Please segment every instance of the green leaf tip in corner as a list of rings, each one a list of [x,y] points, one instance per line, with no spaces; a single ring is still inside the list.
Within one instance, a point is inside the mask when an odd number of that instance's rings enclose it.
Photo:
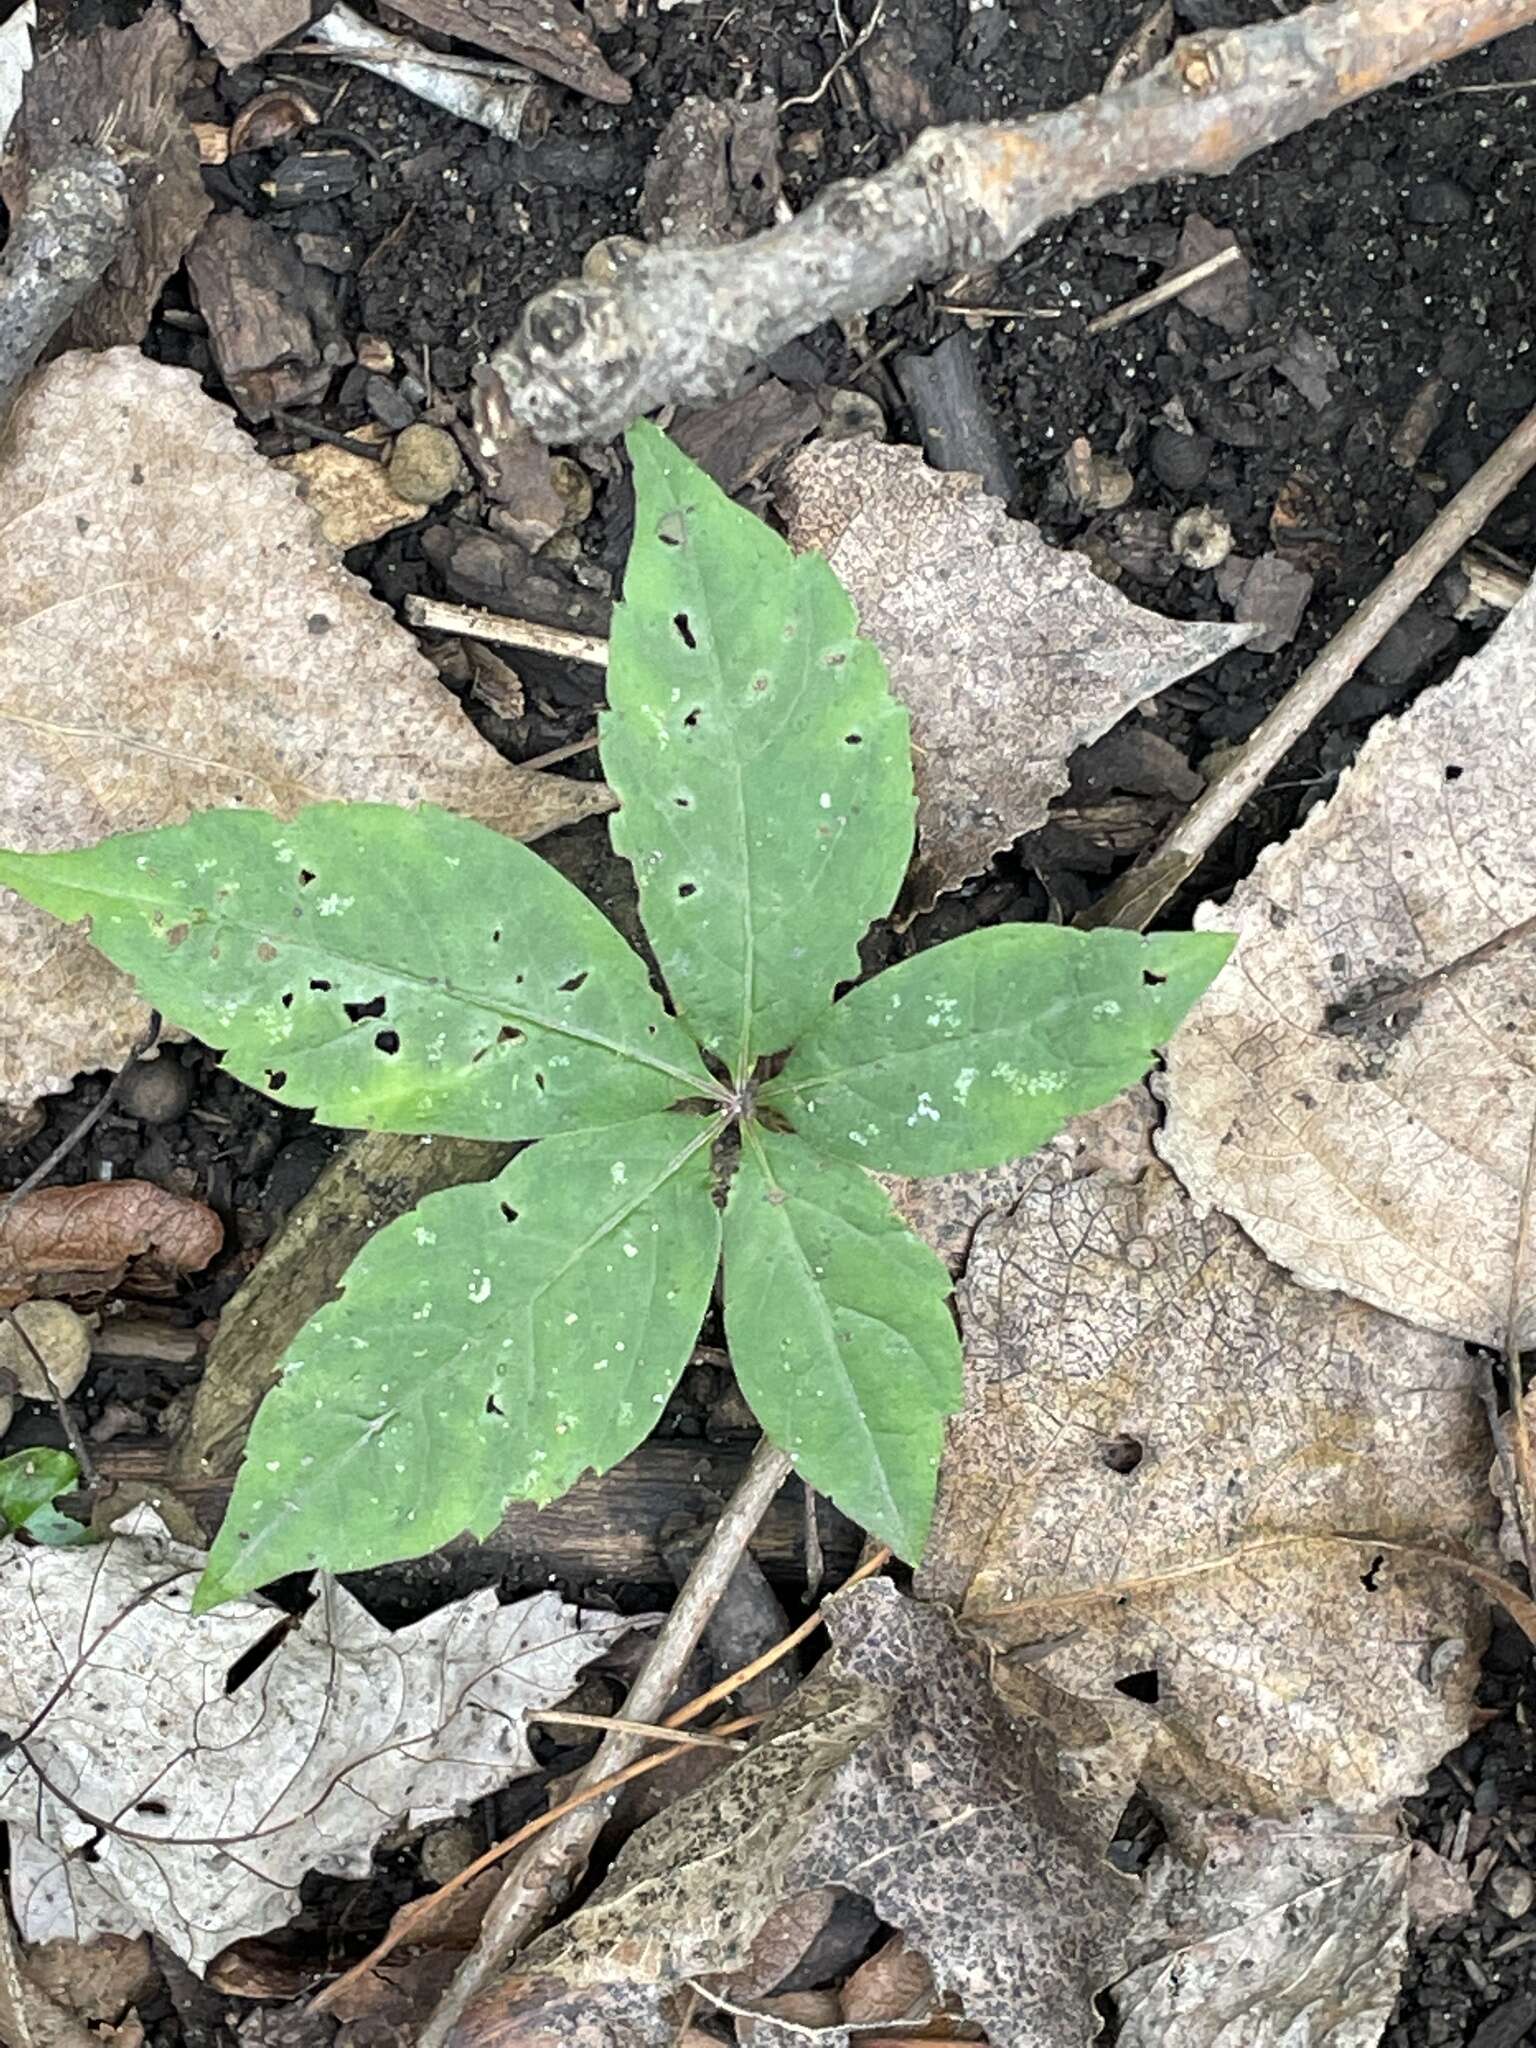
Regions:
[[[628,434],[636,491],[635,535],[611,632],[607,711],[601,718],[601,758],[621,806],[610,826],[613,845],[633,865],[645,927],[682,1020],[739,1083],[758,1058],[790,1046],[825,1008],[837,984],[857,976],[859,939],[893,904],[912,850],[915,804],[907,712],[890,691],[881,654],[858,634],[853,605],[822,556],[794,554],[782,538],[727,496],[656,428],[641,424]]]
[[[68,922],[90,917],[92,941],[169,1019],[225,1052],[225,1064],[240,1080],[342,1127],[507,1139],[603,1125],[715,1090],[689,1038],[652,990],[642,961],[588,899],[536,853],[478,823],[434,808],[332,803],[307,807],[286,823],[262,811],[214,810],[182,824],[57,854],[0,854],[0,882]]]
[[[567,1491],[585,1470],[606,1471],[648,1435],[691,1353],[718,1265],[721,1220],[711,1198],[710,1147],[717,1121],[658,1114],[605,1131],[549,1139],[524,1151],[494,1180],[437,1193],[373,1237],[349,1269],[342,1293],[297,1335],[251,1430],[244,1463],[196,1597],[199,1612],[296,1569],[358,1570],[432,1552],[466,1531],[484,1538],[513,1497],[544,1503]]]
[[[0,1458],[0,1537],[22,1531],[44,1546],[58,1547],[92,1541],[91,1530],[61,1514],[52,1504],[59,1495],[70,1492],[78,1483],[79,1471],[74,1457],[62,1451],[36,1447]]]
[[[963,1391],[961,1349],[949,1303],[951,1277],[941,1261],[897,1216],[883,1190],[862,1171],[817,1156],[794,1137],[749,1130],[729,1199],[725,1226],[726,1328],[733,1365],[744,1395],[771,1438],[791,1454],[802,1477],[904,1559],[920,1560],[932,1512],[945,1416],[960,1407]]]
[[[921,953],[852,990],[812,1029],[762,1095],[817,1152],[875,1170],[921,1177],[974,1169],[1029,1155],[1050,1139],[1070,1116],[1098,1107],[1138,1080],[1222,967],[1232,947],[1228,934],[1168,934],[1146,939],[1119,930],[1084,933],[1042,924],[1010,924],[978,930]]]

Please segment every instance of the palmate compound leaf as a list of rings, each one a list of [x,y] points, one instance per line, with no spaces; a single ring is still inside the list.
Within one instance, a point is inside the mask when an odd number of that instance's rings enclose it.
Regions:
[[[757,1057],[789,1047],[825,1008],[836,985],[858,974],[858,940],[893,903],[911,850],[915,807],[907,714],[890,693],[880,653],[857,634],[853,606],[823,558],[793,553],[762,521],[735,505],[656,429],[640,424],[629,433],[638,508],[622,603],[614,613],[602,750],[603,770],[622,801],[611,828],[614,846],[635,868],[643,920],[679,1012],[698,1039],[743,1079]]]
[[[1223,965],[1232,943],[1221,934],[1169,934],[1146,939],[1113,930],[1084,934],[1041,924],[1011,924],[968,933],[893,967],[845,996],[799,1043],[781,1074],[763,1088],[761,1101],[781,1112],[816,1152],[875,1170],[910,1175],[946,1174],[1028,1155],[1052,1137],[1069,1117],[1105,1103],[1139,1078]]]
[[[485,1536],[512,1496],[546,1502],[568,1489],[585,1469],[607,1470],[646,1436],[690,1355],[719,1261],[720,1221],[710,1193],[710,1149],[719,1121],[660,1113],[606,1130],[548,1139],[521,1153],[497,1179],[435,1194],[374,1237],[349,1270],[342,1294],[299,1333],[252,1428],[245,1462],[195,1601],[199,1612],[294,1569],[354,1570],[430,1552],[466,1530]]]
[[[941,1261],[900,1221],[884,1192],[863,1171],[819,1157],[796,1138],[754,1128],[748,1132],[727,1205],[725,1228],[726,1326],[732,1361],[741,1390],[770,1437],[790,1454],[804,1479],[905,1559],[920,1559],[932,1510],[944,1420],[963,1400],[962,1356],[949,1304],[950,1276]]]
[[[687,1036],[651,990],[643,963],[596,908],[536,853],[477,823],[431,807],[327,804],[308,807],[286,824],[262,811],[211,811],[182,824],[57,854],[0,853],[0,882],[67,922],[90,917],[92,942],[173,1022],[225,1051],[225,1063],[239,1079],[343,1127],[506,1139],[596,1127],[663,1109],[682,1097],[716,1092]]]

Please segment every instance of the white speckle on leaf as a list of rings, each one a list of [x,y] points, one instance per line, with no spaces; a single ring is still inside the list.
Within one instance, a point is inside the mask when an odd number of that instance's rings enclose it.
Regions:
[[[332,916],[340,914],[354,905],[355,897],[344,897],[333,893],[319,901],[317,906],[318,914],[322,916]]]
[[[954,1091],[954,1099],[963,1106],[966,1102],[972,1086],[978,1074],[977,1069],[967,1067],[960,1070],[956,1077]]]
[[[563,1319],[566,1326],[571,1326],[576,1324],[579,1319],[577,1312],[567,1312]]]
[[[823,791],[819,797],[819,807],[825,810],[831,808],[831,796],[829,792]]]
[[[435,1244],[437,1240],[435,1232],[423,1226],[419,1225],[414,1228],[413,1234],[416,1244],[423,1247]]]
[[[610,1168],[610,1176],[615,1186],[622,1186],[626,1181],[626,1170],[625,1163],[621,1161],[615,1161]]]
[[[492,1282],[489,1276],[477,1272],[475,1279],[470,1284],[468,1291],[468,1298],[474,1305],[480,1305],[489,1299],[492,1291]]]
[[[857,1145],[863,1148],[867,1148],[867,1139],[864,1134],[856,1130],[851,1130],[847,1133],[849,1142]]]
[[[628,1258],[633,1258],[638,1256],[638,1247],[632,1243],[626,1242],[623,1247],[624,1255]]]
[[[941,1113],[933,1107],[929,1094],[925,1091],[920,1093],[913,1113],[906,1118],[908,1128],[915,1128],[919,1121],[925,1119],[937,1123],[941,1120]]]
[[[1118,1002],[1111,999],[1106,999],[1093,1006],[1092,1014],[1095,1018],[1114,1017],[1121,1015],[1121,1006]]]

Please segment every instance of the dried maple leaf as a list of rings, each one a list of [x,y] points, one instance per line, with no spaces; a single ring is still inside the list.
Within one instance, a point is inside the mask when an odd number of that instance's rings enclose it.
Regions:
[[[1198,923],[1239,933],[1238,949],[1171,1047],[1165,1088],[1169,1119],[1158,1146],[1199,1202],[1233,1215],[1267,1252],[1310,1286],[1339,1288],[1417,1324],[1487,1344],[1503,1344],[1512,1300],[1536,1301],[1536,1248],[1528,1241],[1515,1275],[1521,1201],[1536,1123],[1536,936],[1500,946],[1536,904],[1536,593],[1519,603],[1486,647],[1397,719],[1379,724],[1333,796],[1283,844],[1266,852],[1223,908],[1206,907]],[[1391,994],[1488,946],[1490,952],[1393,1006]]]
[[[65,40],[40,57],[29,81],[0,172],[0,196],[15,217],[31,179],[79,143],[108,144],[127,177],[130,209],[128,234],[104,276],[68,320],[54,347],[102,348],[141,341],[161,291],[212,208],[203,184],[197,139],[181,103],[192,80],[195,53],[190,38],[164,4],[156,4],[132,25]]]
[[[58,360],[24,390],[0,445],[0,501],[7,509],[0,569],[0,842],[43,851],[170,822],[212,805],[256,804],[286,815],[318,797],[442,803],[516,837],[530,838],[609,806],[605,789],[507,765],[474,731],[411,638],[340,564],[295,493],[191,375],[123,350]],[[8,967],[0,997],[0,1099],[24,1106],[39,1094],[66,1088],[80,1069],[121,1063],[146,1016],[127,983],[76,932],[0,893],[0,939]]]
[[[1140,703],[1246,640],[1249,628],[1170,621],[1136,607],[1095,576],[1082,556],[1049,547],[1031,523],[1009,519],[1001,502],[984,494],[976,476],[930,470],[917,449],[850,441],[814,444],[789,458],[778,498],[794,544],[823,551],[855,601],[863,630],[881,647],[894,689],[911,712],[918,796],[918,851],[903,905],[910,916],[985,867],[996,853],[1045,821],[1051,799],[1069,786],[1067,759]]]
[[[997,2048],[1086,2048],[1099,2032],[1091,1998],[1117,1967],[1134,1890],[1102,1857],[1124,1798],[1069,1798],[1050,1737],[1011,1721],[999,1705],[977,1651],[947,1615],[904,1598],[888,1582],[872,1581],[834,1599],[827,1616],[836,1655],[776,1714],[751,1751],[635,1834],[590,1902],[520,1957],[516,1996],[541,1979],[547,1990],[650,1986],[657,2000],[689,1979],[748,1967],[754,1938],[784,1900],[830,1885],[863,1896],[924,1953],[940,1994],[953,1994]],[[486,1997],[466,2016],[467,2038],[505,2039],[498,2002],[510,1989]]]
[[[1413,1790],[1467,1731],[1483,1628],[1479,1596],[1451,1569],[1425,1560],[1424,1545],[1471,1543],[1491,1561],[1494,1514],[1477,1366],[1460,1343],[1409,1328],[1359,1303],[1297,1287],[1223,1217],[1200,1218],[1169,1173],[1155,1166],[1130,1187],[1102,1173],[1071,1181],[1065,1162],[1047,1160],[1010,1214],[991,1217],[978,1230],[958,1297],[967,1350],[968,1405],[951,1430],[921,1589],[952,1601],[997,1644],[1003,1696],[1054,1717],[1067,1733],[1113,1730],[1148,1746],[1147,1781],[1180,1802],[1291,1814],[1318,1800],[1365,1813]]]
[[[148,1182],[131,1179],[42,1188],[20,1198],[0,1218],[0,1303],[23,1299],[41,1278],[86,1274],[93,1285],[118,1274],[130,1258],[147,1255],[164,1267],[179,1271],[201,1271],[222,1247],[223,1229],[217,1214],[203,1203],[166,1191]]]
[[[202,1554],[172,1541],[148,1508],[124,1518],[107,1545],[68,1550],[0,1547],[0,1726],[22,1734],[0,1763],[0,1818],[10,1822],[12,1907],[24,1940],[150,1931],[198,1971],[232,1941],[278,1927],[295,1912],[306,1871],[366,1877],[374,1843],[392,1827],[438,1820],[533,1768],[524,1715],[557,1701],[633,1621],[577,1610],[548,1592],[503,1608],[487,1589],[392,1634],[331,1581],[297,1627],[264,1602],[246,1598],[194,1619],[188,1609]],[[279,1646],[232,1688],[230,1675],[277,1632]]]

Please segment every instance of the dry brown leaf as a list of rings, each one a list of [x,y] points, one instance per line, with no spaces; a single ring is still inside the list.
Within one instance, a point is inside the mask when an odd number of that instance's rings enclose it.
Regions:
[[[919,804],[917,853],[904,904],[911,915],[983,868],[1019,835],[1045,823],[1051,799],[1068,787],[1067,759],[1157,692],[1244,642],[1248,628],[1172,621],[1138,608],[1097,578],[1080,555],[1049,547],[1030,522],[1010,520],[1001,502],[984,494],[975,476],[929,470],[917,449],[847,441],[816,443],[789,457],[778,497],[794,545],[823,551],[855,600],[863,629],[882,649],[894,688],[911,712]]]
[[[1428,1552],[1432,1544],[1473,1544],[1491,1561],[1493,1513],[1477,1367],[1460,1343],[1409,1328],[1352,1300],[1297,1287],[1223,1217],[1200,1218],[1167,1170],[1154,1167],[1132,1187],[1100,1174],[1072,1181],[1063,1162],[1046,1160],[1012,1212],[980,1227],[958,1295],[967,1353],[968,1406],[953,1427],[941,1475],[939,1512],[919,1587],[953,1601],[996,1642],[1004,1698],[1147,1742],[1146,1779],[1177,1802],[1292,1814],[1319,1800],[1366,1813],[1412,1791],[1467,1731],[1485,1617],[1479,1591]]]
[[[45,1400],[68,1399],[79,1388],[91,1361],[92,1323],[61,1301],[50,1299],[22,1300],[15,1307],[8,1304],[3,1268],[0,1262],[0,1304],[7,1310],[0,1318],[0,1372],[11,1377],[0,1381],[0,1437],[4,1436],[14,1418],[17,1399]]]
[[[952,1993],[998,2048],[1087,2048],[1099,2029],[1091,1998],[1116,1970],[1134,1891],[1102,1858],[1124,1797],[1068,1798],[1066,1765],[1049,1738],[1003,1713],[976,1648],[944,1612],[906,1599],[886,1581],[871,1581],[833,1599],[827,1614],[836,1654],[777,1712],[752,1750],[634,1835],[592,1900],[527,1952],[527,1971],[571,1987],[651,1986],[655,1994],[747,1965],[754,1936],[784,1899],[831,1885],[867,1898],[882,1918],[923,1948],[940,1993]],[[486,2038],[499,2039],[495,1993],[475,2011]]]
[[[1232,1214],[1274,1259],[1311,1286],[1336,1287],[1418,1324],[1490,1345],[1503,1344],[1512,1296],[1520,1204],[1536,1120],[1536,936],[1508,946],[1350,1032],[1333,1029],[1328,1018],[1448,966],[1531,916],[1536,894],[1536,592],[1521,599],[1486,647],[1397,719],[1378,724],[1332,799],[1283,844],[1266,852],[1224,908],[1202,910],[1200,925],[1239,933],[1238,950],[1169,1049],[1163,1153],[1199,1202]],[[1536,1246],[1528,1241],[1513,1299],[1536,1307]]]
[[[1394,2007],[1408,1945],[1411,1848],[1390,1825],[1362,1828],[1324,1812],[1299,1825],[1230,1816],[1207,1827],[1205,1861],[1195,1870],[1168,1849],[1158,1850],[1145,1876],[1135,1940],[1151,1951],[1111,1991],[1119,2021],[1118,2048],[1259,2048],[1376,2048]]]
[[[608,66],[596,43],[584,14],[569,0],[391,0],[395,12],[429,30],[455,36],[589,96],[618,105],[631,99],[631,85]]]
[[[850,2024],[867,2025],[926,2020],[938,2001],[932,1974],[923,1955],[903,1937],[895,1937],[869,1958],[850,1977],[840,1993],[841,2017]]]
[[[40,1189],[23,1196],[0,1218],[0,1303],[23,1299],[44,1279],[57,1283],[66,1276],[88,1276],[91,1287],[102,1284],[102,1276],[118,1275],[130,1257],[147,1256],[173,1271],[201,1271],[222,1247],[223,1228],[216,1214],[204,1204],[143,1181],[121,1180]],[[78,1291],[55,1286],[54,1291]]]
[[[331,1581],[297,1627],[260,1599],[239,1599],[195,1619],[188,1609],[202,1554],[173,1542],[149,1509],[125,1517],[108,1545],[74,1549],[0,1547],[0,1727],[27,1733],[0,1761],[0,1818],[10,1822],[10,1891],[19,1930],[28,1941],[150,1931],[199,1971],[231,1941],[279,1927],[296,1909],[305,1871],[367,1877],[373,1844],[396,1824],[427,1825],[533,1768],[523,1718],[568,1694],[582,1669],[635,1623],[574,1608],[548,1592],[503,1608],[492,1590],[474,1594],[393,1635]],[[282,1641],[231,1690],[229,1677],[277,1628]]]
[[[194,376],[124,350],[60,359],[24,390],[0,443],[0,501],[6,508],[0,584],[0,842],[45,851],[181,819],[207,806],[256,803],[285,815],[319,797],[439,803],[527,839],[609,806],[605,789],[507,765],[475,732],[406,632],[334,558],[288,479],[272,469]],[[120,1063],[143,1027],[145,1009],[80,933],[4,896],[0,932],[8,969],[0,993],[0,1099],[19,1104],[68,1087],[79,1069]]]
[[[192,42],[163,1],[126,29],[102,28],[83,38],[63,40],[36,62],[0,173],[0,196],[15,217],[31,178],[79,143],[109,143],[127,178],[130,201],[129,233],[103,278],[72,315],[54,344],[56,348],[103,348],[141,341],[164,284],[176,269],[213,205],[202,183],[199,143],[181,107],[195,63]]]

